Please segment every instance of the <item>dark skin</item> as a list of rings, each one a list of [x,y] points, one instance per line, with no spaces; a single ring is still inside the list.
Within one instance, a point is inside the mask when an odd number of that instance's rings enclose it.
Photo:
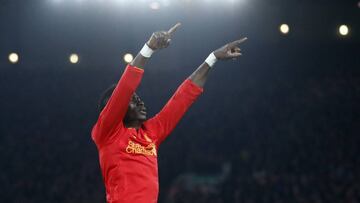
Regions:
[[[146,115],[147,115],[146,108],[144,105],[144,103],[136,93],[134,93],[128,107],[127,113],[126,113],[124,121],[126,127],[130,127],[138,129],[141,125],[146,119],[147,118]]]
[[[139,129],[144,121],[146,121],[146,108],[144,103],[135,92],[129,104],[127,112],[125,118],[124,123],[126,127],[131,128]],[[176,25],[171,28],[167,31],[160,31],[153,33],[149,40],[147,42],[148,46],[155,51],[168,47],[175,32],[181,24],[177,23]],[[239,58],[242,54],[239,45],[248,39],[243,37],[242,39],[231,42],[214,51],[214,54],[217,59],[222,61],[224,60],[235,59]],[[204,62],[188,77],[193,83],[202,88],[203,88],[206,82],[209,73],[211,69],[208,64]],[[138,53],[137,55],[131,63],[131,65],[143,69],[149,58],[147,58]]]

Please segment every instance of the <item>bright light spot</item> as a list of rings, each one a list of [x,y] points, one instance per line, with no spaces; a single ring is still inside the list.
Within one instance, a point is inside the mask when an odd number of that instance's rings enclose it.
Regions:
[[[69,61],[74,64],[78,63],[79,60],[79,56],[76,54],[71,54],[69,58]]]
[[[127,63],[128,63],[132,62],[133,58],[133,55],[129,53],[128,53],[124,55],[123,60]]]
[[[360,7],[360,0],[357,5],[358,7],[359,9]]]
[[[18,62],[19,58],[18,54],[16,53],[12,53],[8,55],[10,56],[8,58],[10,62],[14,64]]]
[[[290,30],[289,26],[286,24],[282,24],[279,29],[281,30],[279,31],[283,34],[288,34]]]
[[[160,8],[160,3],[156,1],[152,2],[151,1],[150,5],[149,5],[152,10],[159,10]]]
[[[342,25],[339,27],[339,31],[340,35],[344,36],[348,35],[349,31],[349,29],[347,25]]]

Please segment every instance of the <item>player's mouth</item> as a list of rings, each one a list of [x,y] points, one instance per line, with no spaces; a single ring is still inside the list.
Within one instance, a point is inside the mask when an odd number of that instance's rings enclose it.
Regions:
[[[145,114],[147,114],[146,109],[147,108],[144,108],[139,111],[141,114],[147,115]]]

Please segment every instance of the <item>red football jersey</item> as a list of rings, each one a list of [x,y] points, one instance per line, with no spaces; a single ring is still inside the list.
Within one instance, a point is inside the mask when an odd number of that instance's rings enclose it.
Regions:
[[[106,198],[108,203],[156,203],[159,189],[158,182],[157,150],[160,144],[174,128],[183,115],[200,94],[204,90],[196,85],[189,79],[185,80],[175,93],[159,113],[152,118],[143,123],[140,129],[126,128],[123,123],[123,119],[127,111],[129,103],[133,94],[140,83],[144,70],[128,65],[123,74],[107,104],[100,114],[98,119],[92,130],[92,137],[98,149],[100,165],[106,190]]]

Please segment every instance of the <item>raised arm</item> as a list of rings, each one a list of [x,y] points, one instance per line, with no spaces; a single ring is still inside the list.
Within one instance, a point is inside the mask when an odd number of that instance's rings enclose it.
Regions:
[[[186,112],[191,105],[197,98],[201,94],[209,72],[211,68],[217,60],[222,60],[235,59],[241,56],[239,45],[248,38],[244,38],[239,40],[229,43],[211,53],[207,59],[189,76],[189,78],[182,83],[175,93],[163,108],[157,115],[148,121],[149,127],[157,130],[158,134],[157,145],[160,145],[161,143],[175,127],[176,125]]]
[[[241,50],[238,46],[243,42],[247,40],[247,38],[243,38],[230,43],[229,43],[225,45],[211,53],[207,59],[190,75],[189,79],[193,82],[198,86],[203,88],[206,81],[210,70],[217,60],[223,60],[236,59],[241,56]]]
[[[119,125],[121,126],[123,125],[122,121],[127,111],[129,102],[130,102],[132,96],[140,83],[144,71],[143,69],[146,63],[154,52],[160,49],[168,47],[170,43],[172,35],[175,31],[181,24],[178,23],[168,31],[162,31],[153,33],[150,38],[132,62],[126,68],[124,72],[107,102],[104,108],[101,112],[98,120],[96,124],[93,129],[93,139],[99,143],[109,140],[111,135],[113,135],[112,131],[116,129]]]

